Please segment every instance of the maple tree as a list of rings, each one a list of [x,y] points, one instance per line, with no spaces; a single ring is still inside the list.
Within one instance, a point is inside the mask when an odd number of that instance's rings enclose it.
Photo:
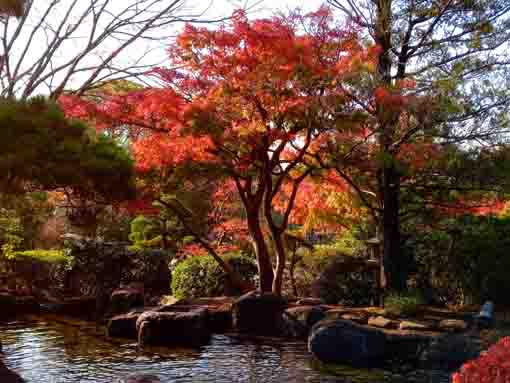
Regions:
[[[187,26],[169,52],[172,69],[158,68],[154,73],[166,82],[166,87],[103,97],[105,101],[99,104],[65,96],[61,101],[69,115],[80,118],[92,116],[99,129],[111,129],[118,125],[129,126],[136,137],[132,146],[140,170],[172,168],[188,162],[215,167],[222,176],[234,184],[245,211],[248,230],[254,244],[259,269],[261,290],[280,294],[286,258],[283,236],[288,226],[298,193],[303,183],[318,167],[314,156],[332,136],[341,139],[361,134],[358,114],[352,114],[352,101],[345,97],[344,81],[349,82],[361,66],[374,65],[374,49],[362,45],[355,30],[348,25],[335,26],[329,9],[322,8],[317,12],[305,15],[297,13],[250,22],[242,12],[235,13],[231,22],[216,30]],[[268,247],[266,227],[275,250],[274,270]]]

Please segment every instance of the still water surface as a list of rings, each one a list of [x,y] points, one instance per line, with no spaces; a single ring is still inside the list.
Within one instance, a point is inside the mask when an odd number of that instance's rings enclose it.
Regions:
[[[214,336],[209,345],[198,350],[180,349],[161,349],[139,350],[134,343],[119,341],[112,343],[103,336],[103,329],[86,323],[64,323],[42,318],[30,318],[0,325],[0,340],[3,344],[4,360],[8,367],[16,371],[29,383],[113,383],[133,374],[150,374],[158,376],[163,383],[213,382],[222,383],[232,382],[271,383],[303,382],[314,383],[400,382],[441,383],[450,381],[446,372],[415,371],[398,374],[386,371],[342,369],[334,371],[336,375],[314,368],[305,343],[270,339],[251,341],[221,335]]]

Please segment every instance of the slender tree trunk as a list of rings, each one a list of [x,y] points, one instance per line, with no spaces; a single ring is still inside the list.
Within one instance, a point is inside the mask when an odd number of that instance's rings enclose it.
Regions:
[[[297,262],[297,246],[293,248],[292,255],[290,262],[289,269],[289,277],[293,294],[297,297],[298,296],[298,292],[296,284],[295,275],[295,269]]]
[[[248,212],[248,228],[254,244],[260,280],[260,292],[272,292],[273,279],[274,275],[269,253],[262,230],[258,211],[254,212]]]
[[[389,290],[396,291],[402,291],[406,289],[407,271],[407,262],[402,256],[401,249],[399,209],[400,197],[400,177],[393,167],[388,167],[383,170],[385,174],[383,187],[384,207],[382,220],[383,226],[383,263],[385,272],[386,286]]]
[[[276,256],[276,263],[274,279],[272,285],[272,293],[280,297],[282,293],[283,280],[285,268],[286,258],[286,249],[282,237],[282,235],[278,232],[272,231],[272,238],[275,246]]]
[[[381,220],[384,244],[383,251],[383,262],[385,273],[386,287],[391,290],[402,291],[405,287],[406,278],[404,261],[401,256],[400,245],[400,222],[399,218],[400,182],[400,176],[395,166],[396,157],[392,150],[392,146],[394,142],[400,113],[389,109],[384,103],[378,102],[377,108],[378,122],[380,128],[379,145],[382,156],[382,168],[378,179],[379,185],[380,199],[383,204],[383,210]],[[392,43],[391,39],[392,31],[392,0],[378,0],[375,30],[375,40],[381,51],[377,69],[381,86],[391,90],[392,82],[392,59],[391,55]]]

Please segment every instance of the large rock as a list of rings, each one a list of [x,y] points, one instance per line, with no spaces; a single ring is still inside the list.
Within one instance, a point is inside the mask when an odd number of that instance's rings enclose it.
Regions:
[[[208,314],[207,309],[196,309],[188,312],[173,312],[147,311],[140,315],[136,323],[139,345],[181,345],[198,346],[207,343],[210,338],[211,333],[207,325],[207,320]]]
[[[3,383],[24,383],[24,381],[19,375],[12,371],[7,368],[2,361],[1,359],[0,361],[0,382]]]
[[[320,306],[300,306],[294,307],[285,310],[283,316],[283,331],[284,335],[292,337],[304,338],[308,336],[311,328],[318,322],[325,318],[325,310]]]
[[[125,313],[129,311],[134,308],[141,307],[144,305],[144,291],[142,287],[127,286],[129,287],[121,288],[116,290],[111,294],[109,312],[112,314],[116,314]]]
[[[95,318],[97,313],[97,303],[98,305],[97,297],[93,296],[83,297],[69,298],[56,302],[47,303],[42,305],[43,310],[52,314],[68,316],[78,318],[84,318],[88,319]]]
[[[330,363],[347,364],[361,367],[371,365],[378,362],[384,358],[386,350],[386,338],[382,331],[358,325],[352,322],[343,320],[325,320],[318,323],[313,327],[308,340],[308,347],[310,352],[319,360],[326,363]]]
[[[218,307],[214,307],[208,308],[208,327],[212,333],[223,333],[227,331],[232,329],[233,322],[232,315],[232,305],[227,303]]]
[[[258,335],[282,335],[283,317],[283,313],[286,307],[286,302],[283,298],[270,294],[261,294],[258,290],[244,295],[234,302],[232,311],[234,328],[241,332],[245,332]]]
[[[18,314],[29,314],[36,313],[40,310],[40,306],[34,297],[30,296],[15,296],[11,294],[5,293],[0,293],[0,319],[5,319]]]
[[[116,337],[133,339],[137,339],[138,335],[137,329],[136,325],[137,321],[141,314],[140,312],[133,312],[131,313],[123,314],[115,316],[108,321],[107,328],[107,335],[110,337]]]

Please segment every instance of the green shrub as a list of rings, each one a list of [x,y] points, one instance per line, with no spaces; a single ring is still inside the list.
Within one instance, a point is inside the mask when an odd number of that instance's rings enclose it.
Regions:
[[[172,274],[172,292],[175,297],[179,299],[186,298],[207,297],[222,296],[229,292],[235,294],[240,292],[230,291],[225,273],[216,261],[210,256],[193,256],[178,264]],[[253,261],[244,255],[232,254],[223,257],[228,263],[246,279],[253,280],[257,274],[257,268]]]
[[[418,312],[419,306],[424,304],[424,300],[422,296],[419,292],[412,292],[407,294],[392,294],[386,297],[384,301],[384,308],[386,312],[392,315],[397,316],[413,316]]]
[[[28,259],[47,263],[56,264],[64,264],[69,262],[70,258],[65,250],[43,250],[39,249],[37,250],[19,251],[14,253],[15,260]]]
[[[352,256],[339,254],[335,256],[326,256],[315,258],[320,268],[320,272],[310,286],[311,295],[320,298],[328,304],[339,304],[351,306],[364,306],[374,304],[377,298],[378,293],[372,272],[352,271],[345,270],[345,261]]]
[[[404,251],[413,256],[417,285],[420,290],[427,293],[427,299],[435,303],[456,304],[462,304],[481,303],[487,299],[501,305],[510,305],[510,280],[509,276],[510,264],[510,259],[508,255],[510,247],[510,217],[490,217],[466,215],[455,219],[444,219],[438,225],[441,229],[416,230],[416,228],[407,229],[408,238]]]

